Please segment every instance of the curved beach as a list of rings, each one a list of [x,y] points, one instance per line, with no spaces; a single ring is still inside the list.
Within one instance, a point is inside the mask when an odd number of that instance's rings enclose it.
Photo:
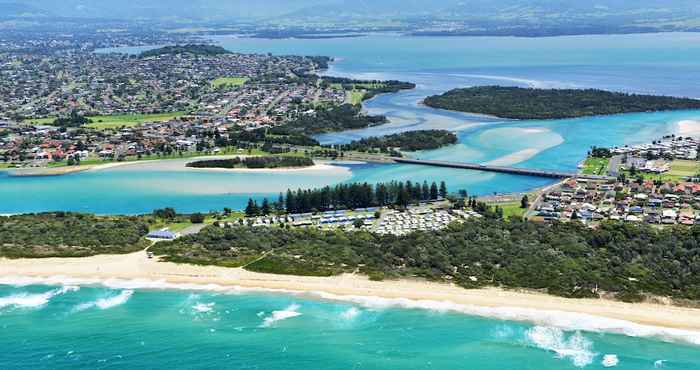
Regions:
[[[370,281],[367,277],[351,274],[329,277],[306,277],[257,273],[238,268],[186,265],[162,262],[147,258],[145,251],[124,255],[105,255],[83,258],[64,258],[0,260],[0,284],[105,284],[123,288],[149,288],[219,290],[259,289],[295,293],[305,293],[324,299],[348,301],[369,306],[392,306],[460,312],[473,315],[555,326],[564,329],[610,332],[634,336],[649,336],[700,344],[700,309],[696,309],[657,304],[631,304],[609,300],[569,299],[529,292],[516,292],[493,288],[476,290],[469,290],[453,285],[414,280]]]

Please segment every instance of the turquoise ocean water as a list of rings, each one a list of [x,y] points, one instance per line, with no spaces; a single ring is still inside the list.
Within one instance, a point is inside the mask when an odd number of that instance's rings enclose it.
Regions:
[[[129,368],[220,369],[491,369],[547,370],[552,369],[601,369],[607,366],[619,369],[700,369],[700,348],[692,345],[600,332],[558,329],[546,324],[536,325],[450,311],[438,303],[433,310],[391,306],[392,302],[375,299],[357,299],[351,303],[330,297],[233,291],[225,292],[131,289],[139,284],[112,281],[108,286],[33,285],[29,286],[0,285],[0,344],[3,349],[0,359],[1,369],[125,369]],[[576,323],[585,327],[588,317]]]
[[[532,369],[692,369],[700,369],[700,339],[699,334],[662,330],[586,316],[505,308],[481,309],[434,302],[391,301],[358,297],[343,299],[321,294],[301,295],[167,285],[144,282],[67,282],[51,285],[24,279],[4,279],[0,286],[0,369],[121,369],[130,368],[223,369]],[[497,83],[530,86],[597,87],[618,90],[700,97],[700,34],[666,34],[658,35],[572,37],[533,39],[501,38],[408,38],[380,35],[354,39],[320,40],[260,40],[221,38],[222,44],[234,51],[291,54],[333,55],[340,58],[329,73],[364,78],[395,78],[419,83],[417,90],[379,97],[366,103],[367,111],[388,115],[393,122],[383,127],[321,136],[322,142],[337,143],[365,136],[421,128],[448,128],[459,132],[460,144],[434,151],[415,153],[415,157],[508,164],[527,167],[574,170],[590,146],[644,142],[677,130],[679,121],[700,120],[700,112],[649,113],[555,121],[514,122],[436,110],[418,105],[422,97],[460,86]],[[336,171],[274,174],[228,173],[185,170],[177,160],[166,165],[143,164],[58,177],[9,177],[0,171],[0,214],[61,209],[111,214],[148,212],[156,207],[173,206],[182,211],[206,211],[227,206],[240,207],[248,196],[272,196],[289,187],[309,187],[346,181],[372,181],[446,179],[453,190],[464,188],[473,193],[517,191],[547,184],[543,179],[399,165],[343,164]]]

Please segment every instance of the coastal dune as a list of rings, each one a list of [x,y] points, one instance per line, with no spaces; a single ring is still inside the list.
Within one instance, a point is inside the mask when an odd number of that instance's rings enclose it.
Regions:
[[[529,292],[508,291],[496,288],[469,290],[453,285],[414,280],[371,281],[365,276],[350,274],[328,277],[305,277],[256,273],[237,268],[175,264],[149,259],[144,251],[125,255],[104,255],[84,258],[0,259],[0,284],[103,284],[128,289],[147,288],[229,290],[265,290],[309,295],[322,299],[348,301],[367,306],[389,307],[393,306],[463,313],[500,319],[524,321],[540,325],[550,325],[565,329],[609,332],[634,336],[650,336],[686,342],[700,345],[700,310],[689,308],[656,304],[631,304],[609,300],[569,299]]]

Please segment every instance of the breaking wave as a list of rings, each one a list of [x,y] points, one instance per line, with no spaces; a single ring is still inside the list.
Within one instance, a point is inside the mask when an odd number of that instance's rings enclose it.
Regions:
[[[212,311],[215,305],[215,303],[214,302],[210,303],[199,303],[199,302],[192,306],[192,308],[195,312],[202,313],[207,313]]]
[[[619,364],[619,360],[617,356],[617,355],[612,354],[608,354],[603,357],[603,359],[601,363],[604,367],[608,368],[617,366]]]
[[[32,294],[26,293],[20,293],[5,297],[0,297],[0,309],[7,307],[22,308],[34,308],[46,305],[53,297],[70,292],[79,290],[79,287],[75,286],[65,286],[43,293]]]
[[[700,346],[700,332],[680,329],[667,328],[638,324],[623,320],[607,318],[586,314],[549,310],[508,307],[486,307],[454,303],[446,301],[416,300],[401,298],[385,298],[369,296],[341,295],[322,292],[304,292],[282,289],[250,288],[212,284],[177,284],[159,280],[137,279],[133,280],[113,279],[104,280],[94,279],[80,279],[55,276],[46,278],[10,277],[0,277],[0,285],[99,285],[117,289],[158,289],[196,291],[214,291],[232,294],[247,292],[265,292],[291,294],[307,294],[321,299],[354,303],[366,308],[389,308],[396,307],[412,309],[420,309],[445,312],[456,312],[464,314],[510,321],[527,322],[537,325],[554,327],[566,330],[575,330],[619,334],[634,337],[647,337],[674,342],[684,342]],[[300,315],[296,310],[278,311],[278,317],[283,319]],[[268,319],[275,319],[274,315]],[[281,317],[279,312],[284,312]],[[283,317],[289,314],[293,316]]]
[[[261,327],[269,327],[275,324],[277,322],[302,315],[298,311],[300,307],[298,304],[292,304],[283,310],[277,311],[273,311],[270,316],[264,318]]]
[[[563,330],[551,327],[535,326],[527,331],[527,336],[530,342],[539,348],[553,352],[561,359],[570,359],[573,364],[578,367],[584,367],[592,363],[597,354],[592,351],[592,342],[586,339],[579,331],[567,337]]]
[[[110,297],[98,299],[92,302],[89,302],[78,305],[75,309],[77,311],[83,311],[92,308],[96,307],[102,310],[104,310],[115,307],[121,305],[125,303],[130,299],[134,292],[133,290],[123,290],[118,294]]]
[[[351,320],[357,317],[361,312],[360,310],[355,307],[351,307],[345,311],[340,314],[341,318],[345,319],[346,320]]]
[[[585,314],[560,311],[510,307],[486,307],[454,303],[446,301],[416,300],[401,298],[387,298],[366,296],[339,295],[323,292],[316,292],[313,294],[321,298],[334,301],[351,302],[369,308],[376,308],[381,309],[397,307],[411,309],[421,309],[442,312],[454,312],[496,319],[531,323],[536,325],[553,327],[565,330],[578,331],[603,332],[624,335],[634,337],[650,337],[668,341],[680,341],[700,346],[700,332],[680,329],[667,328],[638,324],[624,320],[614,319]]]

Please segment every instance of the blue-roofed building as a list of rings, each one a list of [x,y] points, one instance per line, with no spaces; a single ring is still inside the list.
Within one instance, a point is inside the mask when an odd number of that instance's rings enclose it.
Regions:
[[[166,230],[161,230],[157,231],[154,231],[148,234],[147,238],[155,239],[159,239],[170,240],[176,239],[177,235],[174,233],[170,231]]]

